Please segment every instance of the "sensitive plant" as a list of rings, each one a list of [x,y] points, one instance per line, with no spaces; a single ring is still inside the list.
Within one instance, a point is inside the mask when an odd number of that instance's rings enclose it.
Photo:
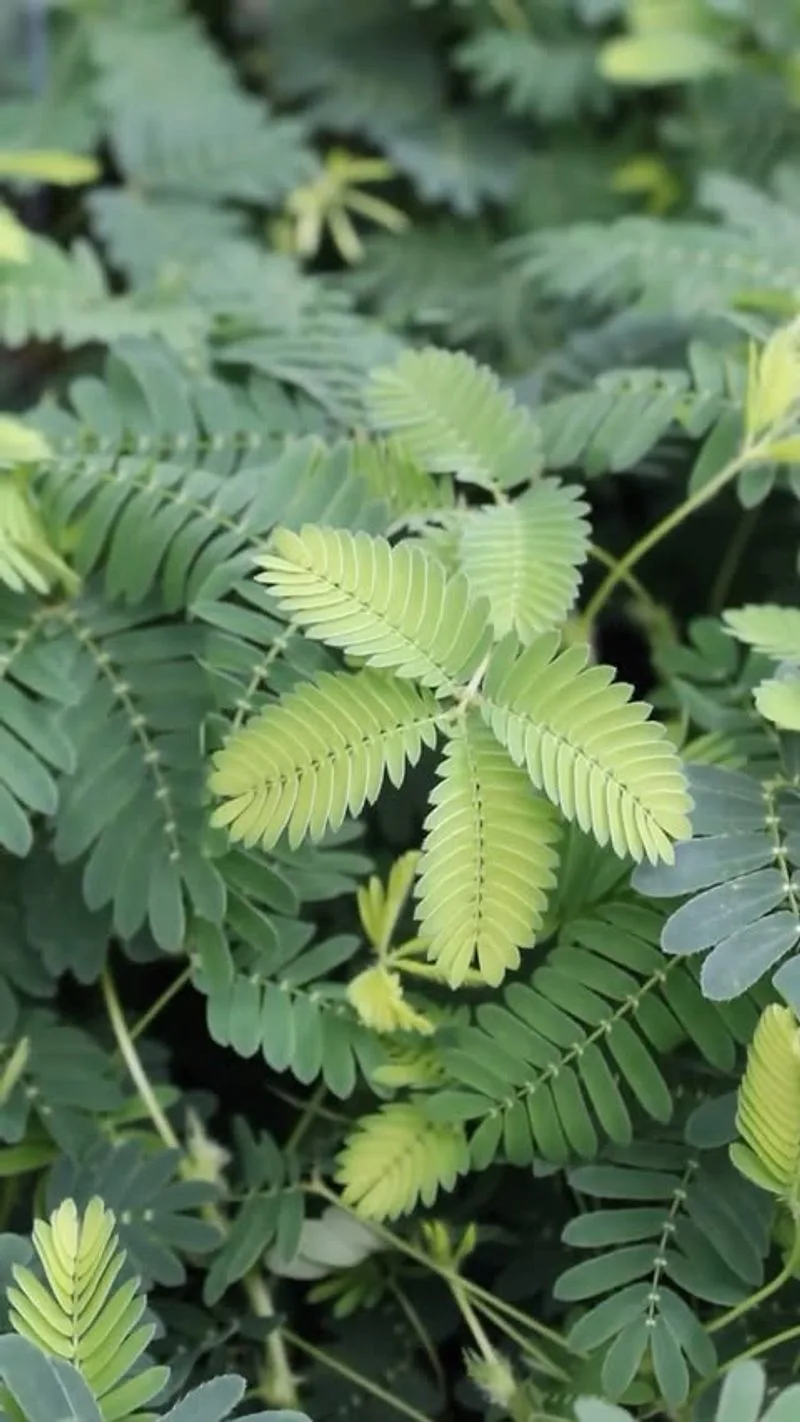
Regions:
[[[779,1422],[796,1408],[800,1076],[797,521],[800,456],[796,19],[730,3],[597,0],[352,0],[250,0],[235,7],[72,0],[4,14],[0,114],[0,335],[5,353],[0,424],[0,1024],[4,1416],[214,1421],[232,1414],[435,1419],[466,1414],[574,1422],[666,1417],[684,1422]]]

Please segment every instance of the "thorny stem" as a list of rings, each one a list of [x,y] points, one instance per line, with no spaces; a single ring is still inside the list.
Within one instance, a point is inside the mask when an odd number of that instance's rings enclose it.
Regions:
[[[153,1086],[148,1077],[124,1017],[110,969],[106,966],[101,977],[101,989],[110,1024],[121,1056],[148,1112],[159,1137],[168,1149],[181,1151],[180,1173],[191,1178],[191,1167],[179,1140],[157,1099]],[[268,1361],[267,1401],[272,1405],[295,1408],[298,1403],[296,1381],[290,1366],[285,1344],[285,1335],[277,1327],[268,1334],[265,1344]],[[261,1318],[273,1318],[275,1311],[270,1292],[263,1278],[255,1269],[241,1281],[254,1314]],[[224,1235],[229,1227],[223,1213],[214,1205],[208,1204],[202,1210],[204,1217]]]
[[[590,624],[596,620],[617,586],[648,553],[695,512],[713,500],[740,472],[748,464],[756,461],[762,451],[760,446],[748,446],[731,460],[713,477],[689,495],[637,541],[609,572],[599,588],[589,602],[584,614],[586,622]]]

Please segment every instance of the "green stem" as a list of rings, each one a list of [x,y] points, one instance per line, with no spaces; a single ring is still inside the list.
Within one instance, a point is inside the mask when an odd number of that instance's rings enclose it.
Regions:
[[[561,1335],[500,1298],[496,1297],[470,1280],[454,1275],[452,1270],[442,1265],[379,1222],[370,1219],[369,1228],[395,1250],[405,1255],[424,1268],[435,1273],[449,1285],[452,1278],[457,1277],[473,1302],[479,1300],[512,1319],[558,1348],[562,1353],[570,1352]],[[346,1204],[320,1180],[316,1180],[308,1186],[309,1193],[318,1195],[350,1214],[356,1219],[363,1220],[358,1212]]]
[[[794,1242],[783,1267],[777,1275],[758,1290],[748,1296],[709,1324],[706,1331],[710,1334],[716,1333],[760,1305],[785,1285],[793,1276],[800,1262],[800,1230],[796,1222]]]
[[[327,1093],[327,1088],[323,1079],[318,1085],[306,1104],[304,1108],[288,1138],[284,1149],[287,1154],[295,1152],[304,1136],[315,1118]]]
[[[191,1166],[177,1136],[159,1103],[125,1020],[110,969],[106,965],[101,978],[101,989],[110,1024],[122,1059],[161,1140],[168,1149],[181,1151],[180,1173],[186,1178],[193,1178]],[[268,1362],[267,1400],[272,1406],[296,1408],[298,1403],[296,1382],[288,1360],[283,1332],[276,1328],[268,1334],[265,1345]],[[254,1314],[261,1318],[273,1318],[275,1313],[269,1289],[259,1273],[253,1270],[241,1281]],[[203,1216],[224,1235],[228,1229],[228,1223],[224,1215],[216,1206],[209,1204],[202,1208]]]
[[[429,1361],[438,1385],[444,1395],[447,1389],[446,1381],[443,1369],[435,1347],[429,1334],[418,1312],[396,1280],[390,1278],[388,1282],[388,1288],[416,1335]]]
[[[484,1360],[491,1366],[497,1362],[497,1354],[471,1304],[464,1286],[464,1281],[456,1274],[452,1274],[448,1281],[451,1294]]]
[[[136,1041],[160,1014],[172,1000],[191,980],[192,969],[190,965],[181,972],[171,984],[137,1021],[130,1030],[131,1041]]]
[[[719,472],[675,507],[636,542],[609,572],[587,606],[584,616],[589,625],[595,621],[617,586],[648,553],[695,512],[713,500],[741,471],[743,467],[758,457],[758,447],[752,446],[742,451],[726,464]]]
[[[620,575],[620,581],[624,582],[636,599],[655,615],[660,615],[659,605],[642,582],[633,573],[623,571]],[[589,555],[610,571],[615,571],[620,565],[620,560],[607,550],[592,542],[589,546]]]
[[[285,1329],[286,1339],[298,1350],[322,1365],[346,1378],[359,1388],[370,1393],[388,1406],[418,1422],[432,1422],[428,1416],[389,1392],[377,1383],[359,1373],[337,1358],[312,1344],[290,1331]]]
[[[761,509],[757,507],[746,511],[739,522],[721,562],[711,592],[709,610],[711,614],[719,616],[727,600],[744,552],[755,528]]]

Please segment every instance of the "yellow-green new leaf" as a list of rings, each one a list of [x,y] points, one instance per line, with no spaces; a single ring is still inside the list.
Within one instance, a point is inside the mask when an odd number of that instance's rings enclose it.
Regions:
[[[30,249],[29,234],[16,217],[8,208],[0,206],[0,262],[21,264],[30,260]]]
[[[800,731],[800,674],[793,670],[790,674],[769,679],[761,683],[756,689],[754,695],[755,704],[759,714],[772,723],[780,730],[796,732]]]
[[[425,686],[448,690],[471,676],[488,651],[491,641],[486,605],[471,601],[464,577],[449,577],[443,567],[414,544],[403,543],[394,548],[383,538],[308,525],[298,534],[281,528],[273,537],[272,551],[258,559],[263,570],[257,581],[268,583],[280,601],[281,609],[301,626],[308,636],[343,650],[377,668],[391,668],[397,676],[415,679]]]
[[[785,418],[800,399],[800,329],[793,323],[773,332],[759,353],[752,347],[745,407],[745,426],[748,437],[753,438],[768,431]],[[776,454],[772,449],[769,454],[774,458],[787,457]]]
[[[474,965],[489,986],[498,986],[507,972],[519,966],[521,948],[531,945],[545,912],[549,890],[553,887],[558,857],[553,846],[560,832],[551,806],[536,795],[525,772],[516,765],[476,714],[467,717],[454,730],[439,768],[439,782],[432,793],[417,887],[420,933],[428,943],[428,955],[452,987],[461,985]]]
[[[33,1231],[34,1246],[45,1276],[44,1284],[28,1267],[12,1266],[13,1283],[8,1288],[11,1327],[49,1354],[66,1360],[78,1369],[97,1400],[105,1422],[119,1422],[137,1408],[150,1402],[164,1386],[169,1369],[151,1368],[131,1376],[153,1336],[153,1324],[139,1324],[147,1304],[135,1277],[113,1290],[126,1255],[118,1246],[115,1217],[96,1196],[80,1216],[73,1200],[65,1200],[47,1221],[37,1219]]]
[[[416,764],[425,746],[432,747],[436,742],[438,705],[429,693],[379,672],[368,670],[357,673],[324,673],[314,683],[301,684],[238,732],[216,753],[209,787],[222,801],[212,815],[212,824],[225,827],[233,840],[272,847],[288,827],[289,843],[295,847],[307,835],[318,840],[329,827],[338,829],[347,814],[354,815],[377,798],[386,775],[394,786],[401,784],[408,765]]]
[[[31,149],[0,149],[0,179],[13,178],[60,186],[78,186],[96,181],[100,173],[99,164],[92,158],[59,150]]]
[[[0,581],[16,593],[30,589],[41,594],[47,593],[56,582],[61,582],[68,591],[76,591],[79,579],[50,544],[37,510],[33,505],[23,478],[14,473],[0,471]],[[0,447],[2,443],[2,432],[0,428]]]
[[[736,1167],[762,1187],[795,1204],[800,1198],[800,1031],[795,1013],[788,1007],[773,1003],[763,1011],[749,1049],[745,1074],[739,1088],[736,1124],[741,1140],[730,1147],[731,1157]]]
[[[513,759],[560,810],[603,845],[609,842],[618,855],[671,863],[674,859],[674,841],[689,838],[692,803],[679,758],[662,725],[650,721],[651,707],[630,700],[631,687],[614,681],[611,667],[587,665],[588,648],[577,645],[558,653],[559,635],[548,632],[517,656],[511,638],[500,644],[494,653],[484,685],[483,715]]]
[[[451,1190],[460,1176],[469,1169],[469,1152],[463,1126],[429,1120],[420,1108],[410,1103],[390,1103],[375,1114],[362,1118],[340,1154],[337,1180],[343,1187],[343,1202],[368,1219],[390,1220],[412,1211],[420,1200],[427,1207],[432,1205],[440,1189]]]
[[[767,604],[763,605],[748,605],[740,609],[724,612],[724,620],[732,634],[740,641],[774,660],[800,662],[800,609]]]
[[[486,488],[513,487],[537,476],[542,466],[539,431],[529,415],[502,389],[495,375],[465,354],[429,348],[405,351],[393,366],[376,370],[366,393],[375,426],[394,435],[397,443],[406,448],[410,456],[430,472],[454,474],[458,480]]]
[[[52,458],[52,450],[41,434],[13,417],[0,415],[0,467],[6,467],[40,462]]]
[[[459,561],[474,594],[487,599],[495,634],[500,637],[513,630],[524,644],[539,634],[562,623],[573,607],[580,585],[580,571],[588,552],[589,526],[585,518],[587,507],[574,486],[564,486],[554,480],[542,480],[521,500],[469,513],[460,524]]]
[[[660,30],[656,32],[631,35],[608,42],[601,51],[599,65],[601,73],[613,83],[641,86],[679,83],[703,79],[715,74],[725,72],[733,67],[734,59],[731,53],[712,39],[692,31]]]

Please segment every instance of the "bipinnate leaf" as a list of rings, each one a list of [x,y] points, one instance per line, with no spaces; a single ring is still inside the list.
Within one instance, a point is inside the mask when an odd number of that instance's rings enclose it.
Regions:
[[[800,1197],[800,1026],[794,1012],[785,1006],[773,1002],[764,1009],[749,1049],[745,1073],[739,1088],[736,1124],[740,1139],[730,1147],[731,1160],[745,1175],[763,1188],[795,1205]]]
[[[415,679],[425,686],[447,690],[470,677],[486,655],[491,641],[486,605],[470,601],[468,585],[462,575],[450,579],[441,564],[410,542],[393,547],[383,538],[308,525],[298,534],[281,528],[274,534],[270,551],[258,560],[263,570],[257,580],[269,584],[285,612],[301,626],[308,636],[350,653],[375,668],[392,669],[397,676]]]
[[[468,513],[459,523],[458,559],[474,595],[487,598],[494,632],[499,638],[513,630],[524,644],[538,634],[562,624],[574,605],[580,583],[580,570],[588,552],[589,526],[585,518],[587,507],[574,486],[564,486],[554,480],[541,480],[521,499]]]
[[[502,389],[493,373],[464,354],[428,348],[405,351],[393,366],[376,370],[366,392],[375,427],[392,435],[420,465],[434,473],[453,473],[461,481],[489,488],[516,486],[536,476],[542,467],[539,432],[528,414]]]
[[[395,1102],[382,1107],[378,1113],[362,1118],[340,1154],[337,1180],[343,1187],[343,1203],[357,1209],[362,1216],[378,1220],[394,1219],[413,1210],[419,1200],[426,1206],[432,1205],[440,1189],[452,1190],[458,1177],[469,1169],[469,1150],[461,1125],[431,1121],[414,1103]]]
[[[407,766],[417,763],[424,747],[435,745],[438,705],[429,692],[369,668],[358,673],[324,673],[315,682],[301,684],[234,735],[215,756],[209,787],[222,801],[211,816],[213,825],[225,827],[232,839],[271,847],[287,827],[291,846],[297,846],[307,834],[318,840],[328,827],[339,828],[347,814],[357,815],[366,803],[375,802],[386,775],[395,786],[401,785]]]
[[[495,648],[484,684],[484,717],[513,759],[564,814],[603,845],[609,842],[617,855],[671,863],[674,858],[674,841],[689,838],[691,801],[681,763],[662,726],[649,720],[652,711],[645,703],[630,702],[631,687],[614,681],[611,667],[587,665],[587,648],[577,645],[560,652],[558,633],[545,633],[520,653],[510,637]]]
[[[555,882],[557,823],[550,805],[535,794],[525,771],[516,766],[476,713],[472,713],[456,724],[439,767],[439,781],[432,795],[416,890],[421,934],[428,942],[428,954],[453,988],[461,985],[474,965],[489,986],[497,986],[520,962],[520,948],[531,945],[546,908],[548,892]]]

